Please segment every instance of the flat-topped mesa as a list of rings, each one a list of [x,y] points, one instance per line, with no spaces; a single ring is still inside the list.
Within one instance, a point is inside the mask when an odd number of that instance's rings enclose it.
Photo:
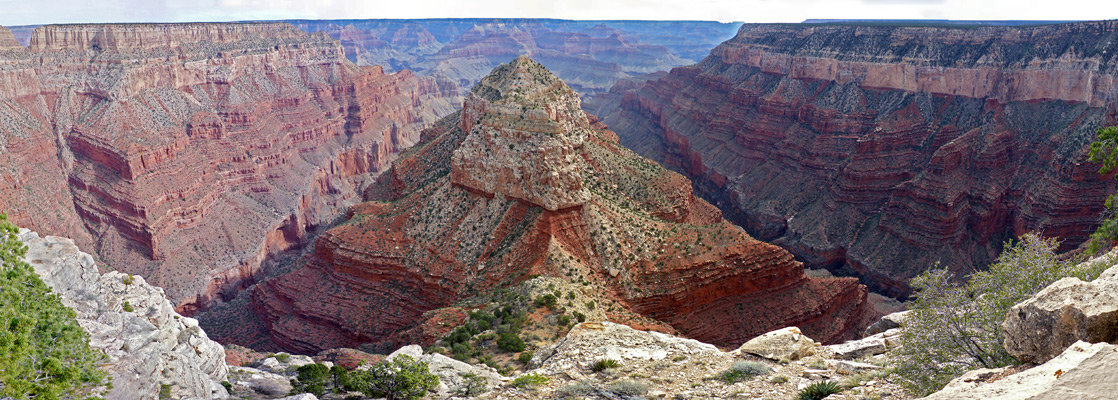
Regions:
[[[511,62],[498,67],[470,91],[464,105],[460,126],[468,135],[460,147],[453,153],[451,178],[453,183],[492,195],[498,194],[527,201],[553,211],[583,204],[591,197],[583,185],[582,173],[583,165],[578,154],[589,133],[590,124],[576,92],[542,66],[524,55]]]
[[[112,50],[116,51],[161,49],[174,48],[201,42],[218,43],[233,43],[262,37],[273,38],[294,38],[306,35],[292,25],[285,23],[183,23],[181,24],[95,24],[49,25],[36,28],[30,39],[29,48],[34,51],[53,50]]]

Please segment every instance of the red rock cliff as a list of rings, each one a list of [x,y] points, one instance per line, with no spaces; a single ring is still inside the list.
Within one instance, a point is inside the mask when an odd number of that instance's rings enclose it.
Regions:
[[[222,291],[249,285],[267,255],[303,244],[307,232],[331,220],[361,198],[358,190],[383,170],[398,151],[418,141],[420,128],[453,110],[456,94],[406,71],[387,75],[378,67],[357,67],[345,59],[340,44],[322,34],[306,34],[286,24],[47,25],[36,29],[29,50],[0,51],[0,186],[0,209],[8,210],[17,222],[45,233],[71,237],[95,249],[106,265],[139,275],[166,289],[168,296],[187,312],[214,299]]]
[[[829,342],[851,337],[870,319],[865,287],[850,278],[818,279],[805,277],[802,266],[781,248],[754,240],[723,219],[717,209],[692,195],[690,181],[621,147],[615,135],[580,109],[577,95],[538,63],[523,57],[499,67],[471,91],[462,112],[446,118],[424,133],[424,140],[396,162],[368,192],[376,200],[355,206],[348,220],[319,237],[308,263],[253,288],[253,307],[266,323],[274,343],[280,347],[302,352],[370,343],[391,343],[395,334],[419,324],[422,313],[528,279],[530,273],[576,278],[621,301],[630,311],[665,322],[699,340],[733,347],[754,336],[779,327],[797,325],[815,339]],[[514,175],[551,178],[531,183],[504,178]]]
[[[1083,159],[1097,127],[1114,123],[1118,68],[1118,22],[1108,21],[1021,28],[991,27],[970,29],[796,25],[747,25],[698,65],[680,68],[637,87],[620,87],[591,108],[609,111],[603,120],[616,129],[625,145],[691,176],[702,193],[756,237],[784,246],[807,263],[863,277],[872,287],[897,296],[907,294],[906,280],[937,262],[964,273],[993,261],[1005,240],[1030,230],[1064,239],[1065,249],[1081,243],[1093,229],[1111,184],[1097,175],[1097,168]]]

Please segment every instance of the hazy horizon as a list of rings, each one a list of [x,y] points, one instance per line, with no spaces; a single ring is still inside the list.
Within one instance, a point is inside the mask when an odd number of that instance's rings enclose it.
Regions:
[[[1048,1],[1020,1],[998,0],[979,2],[964,0],[740,0],[701,0],[682,2],[662,0],[577,0],[558,2],[507,0],[476,2],[449,2],[441,0],[413,0],[396,4],[350,0],[106,0],[95,2],[56,0],[28,1],[0,0],[0,25],[13,26],[59,23],[131,23],[216,22],[300,19],[426,19],[449,18],[541,18],[583,20],[685,20],[756,23],[761,22],[781,22],[796,23],[811,19],[923,19],[1001,21],[1006,20],[1043,21],[1118,19],[1118,4],[1100,4],[1086,0]]]

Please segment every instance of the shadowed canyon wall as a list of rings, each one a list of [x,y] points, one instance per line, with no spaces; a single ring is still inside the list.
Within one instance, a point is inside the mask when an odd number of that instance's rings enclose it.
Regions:
[[[0,28],[0,191],[0,209],[8,212],[15,222],[46,234],[71,237],[84,248],[95,249],[99,261],[163,287],[181,311],[189,312],[222,294],[251,284],[263,260],[271,254],[303,245],[308,231],[327,224],[360,199],[360,190],[387,166],[398,151],[418,141],[420,128],[453,111],[458,101],[456,86],[402,72],[388,74],[378,67],[358,67],[345,58],[341,44],[323,34],[308,34],[282,22],[239,24],[157,24],[41,26],[32,32],[28,48],[13,46],[10,33]]]
[[[1093,231],[1112,184],[1096,174],[1098,167],[1085,161],[1086,149],[1098,127],[1114,123],[1115,102],[1118,98],[1118,22],[1106,21],[1031,27],[942,28],[795,24],[742,26],[736,37],[720,45],[702,62],[647,80],[623,81],[585,106],[618,132],[623,144],[692,177],[698,190],[756,238],[784,246],[809,265],[861,277],[872,288],[893,295],[907,295],[906,280],[938,262],[964,273],[993,261],[1005,240],[1031,230],[1062,238],[1065,250],[1080,244]]]

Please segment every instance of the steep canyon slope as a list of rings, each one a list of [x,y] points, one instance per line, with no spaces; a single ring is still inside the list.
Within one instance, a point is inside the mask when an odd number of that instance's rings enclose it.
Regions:
[[[702,62],[644,82],[627,82],[586,107],[617,131],[624,145],[690,176],[699,191],[755,237],[785,247],[808,265],[860,276],[873,288],[894,295],[907,294],[906,280],[937,262],[963,273],[987,264],[998,254],[1004,241],[1030,230],[1062,238],[1065,249],[1078,245],[1092,232],[1111,184],[1097,174],[1097,166],[1085,161],[1086,148],[1098,127],[1113,124],[1118,96],[1118,21],[1104,21],[1032,27],[944,28],[798,24],[742,26],[736,37],[720,45]]]
[[[720,211],[692,194],[689,180],[623,148],[614,134],[581,109],[578,95],[541,65],[523,56],[500,66],[470,91],[462,111],[446,118],[424,132],[420,143],[406,152],[366,193],[370,201],[354,206],[347,221],[321,235],[308,262],[288,274],[261,283],[252,290],[252,306],[268,326],[274,344],[300,352],[378,342],[393,345],[394,335],[421,322],[421,314],[530,278],[534,274],[562,277],[616,299],[629,311],[664,322],[694,338],[725,346],[736,346],[751,337],[784,326],[797,325],[813,338],[829,342],[851,337],[872,317],[866,302],[867,290],[852,278],[810,279],[788,251],[754,240],[721,217]]]
[[[104,265],[143,277],[164,289],[180,310],[190,311],[213,300],[221,291],[249,285],[268,254],[303,244],[307,232],[328,223],[360,199],[360,191],[385,167],[399,150],[418,141],[420,128],[452,112],[458,101],[457,88],[406,72],[388,74],[378,67],[358,67],[345,59],[341,44],[323,34],[307,34],[285,23],[249,23],[245,24],[69,25],[43,26],[34,30],[27,48],[12,45],[8,32],[0,28],[0,195],[0,210],[6,210],[17,223],[47,234],[71,237],[82,247],[92,249]]]
[[[583,96],[606,91],[619,79],[660,71],[697,62],[719,43],[731,37],[739,24],[704,21],[584,21],[537,19],[425,19],[421,20],[294,20],[289,22],[309,32],[324,32],[342,42],[348,58],[359,64],[384,66],[395,69],[404,69],[454,82],[465,92],[496,66],[519,55],[528,55],[548,68]]]

